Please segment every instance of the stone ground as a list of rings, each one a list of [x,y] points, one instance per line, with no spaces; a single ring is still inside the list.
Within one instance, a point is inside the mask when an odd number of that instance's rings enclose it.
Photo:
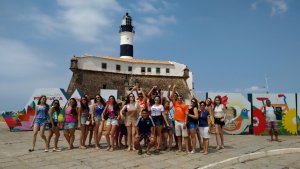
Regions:
[[[225,135],[225,149],[219,150],[215,150],[215,137],[211,138],[211,145],[209,154],[205,156],[198,152],[194,154],[188,154],[182,153],[178,154],[174,151],[167,152],[163,151],[158,155],[138,155],[135,151],[128,152],[124,150],[117,150],[110,152],[105,151],[105,139],[101,140],[102,149],[98,150],[94,148],[89,148],[85,150],[78,149],[79,131],[76,130],[75,149],[71,150],[67,150],[67,144],[62,132],[59,141],[59,145],[63,150],[60,152],[48,152],[44,152],[42,139],[38,135],[35,152],[28,152],[28,149],[31,148],[32,140],[32,131],[22,132],[9,132],[6,127],[6,123],[0,123],[0,169],[17,168],[68,168],[72,169],[104,168],[116,169],[125,168],[140,168],[144,169],[161,168],[182,168],[187,169],[200,167],[234,157],[255,152],[265,151],[274,149],[291,148],[300,148],[300,136],[281,136],[282,142],[268,142],[266,136],[238,135]],[[298,152],[293,154],[286,154],[282,156],[275,156],[263,158],[234,165],[227,168],[300,168],[299,161],[300,157]]]

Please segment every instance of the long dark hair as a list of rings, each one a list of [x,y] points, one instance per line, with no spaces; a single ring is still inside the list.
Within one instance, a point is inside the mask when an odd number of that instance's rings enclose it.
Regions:
[[[71,98],[70,100],[73,100],[74,104],[72,105],[71,106],[71,114],[75,116],[77,115],[77,102],[75,98]],[[70,102],[70,101],[69,100],[69,102]]]
[[[130,95],[132,95],[134,99],[135,102],[135,95],[133,93],[129,93],[131,94],[128,94],[126,99],[125,104],[126,105],[130,103]]]
[[[98,93],[95,97],[95,103],[97,103],[97,97],[100,97],[100,102],[104,107],[106,103],[105,102],[103,98],[102,99],[102,95],[101,97]]]
[[[54,108],[57,113],[60,114],[60,109],[61,111],[60,106],[60,104],[58,99],[57,99],[53,100],[53,102],[51,104],[51,106],[54,106],[54,102],[55,102],[59,103],[56,105],[58,106]]]
[[[112,94],[111,96],[110,94],[109,99],[112,98],[113,98],[114,102],[113,100],[113,109],[115,112],[119,110],[119,107],[114,96]]]
[[[46,95],[41,95],[39,99],[38,100],[37,106],[38,105],[42,104],[41,103],[42,98],[45,97],[45,103],[44,103],[46,107],[46,111],[47,113],[49,109],[49,105],[46,103],[47,99]]]
[[[195,106],[198,110],[198,103],[197,99],[193,98],[192,97],[191,102],[195,103],[191,105],[193,106],[190,108],[194,110]]]
[[[82,110],[87,110],[89,112],[88,100],[87,97],[83,96],[82,98],[81,96],[80,105]],[[82,102],[85,98],[86,102],[85,104]]]
[[[216,106],[216,104],[215,100],[218,98],[220,101],[220,106],[222,103],[222,99],[220,95],[219,95],[215,97],[214,100],[214,106]]]

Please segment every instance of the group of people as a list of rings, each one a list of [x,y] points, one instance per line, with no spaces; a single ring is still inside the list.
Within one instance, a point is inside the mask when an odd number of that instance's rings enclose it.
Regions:
[[[163,91],[154,86],[146,95],[142,88],[136,86],[132,88],[126,99],[125,103],[118,102],[114,96],[110,96],[106,102],[99,94],[95,96],[92,102],[90,97],[86,95],[81,98],[78,106],[75,98],[70,99],[65,110],[64,131],[64,135],[68,144],[68,149],[74,149],[75,132],[77,125],[80,130],[79,149],[87,149],[86,139],[91,147],[93,139],[95,148],[99,151],[102,134],[105,134],[107,146],[106,150],[110,152],[126,146],[127,151],[137,150],[138,154],[143,154],[142,147],[146,147],[145,154],[158,153],[162,150],[170,151],[173,146],[173,141],[175,137],[177,152],[183,152],[182,142],[185,141],[185,151],[192,154],[196,152],[197,141],[200,146],[201,153],[208,154],[208,150],[210,135],[213,128],[215,131],[217,145],[216,150],[224,149],[224,140],[222,128],[225,124],[226,115],[225,111],[226,107],[222,104],[222,100],[220,96],[216,96],[213,101],[209,98],[202,102],[195,97],[190,100],[190,105],[185,105],[183,96],[176,91],[176,85],[172,86],[168,85],[168,94],[164,96]],[[37,104],[34,118],[32,123],[33,131],[33,146],[29,151],[35,151],[36,138],[39,131],[41,136],[45,143],[45,152],[49,152],[49,147],[52,136],[55,135],[53,151],[62,151],[58,147],[58,141],[60,136],[60,132],[58,124],[58,116],[62,111],[58,100],[54,100],[49,107],[46,102],[46,96],[42,95],[39,99]],[[45,136],[46,125],[49,130],[49,135]],[[104,132],[104,125],[106,127]]]

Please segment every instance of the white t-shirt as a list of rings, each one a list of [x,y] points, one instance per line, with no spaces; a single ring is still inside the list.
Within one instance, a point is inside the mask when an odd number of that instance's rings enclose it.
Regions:
[[[156,106],[155,103],[152,107],[151,105],[151,116],[161,116],[163,111],[164,111],[164,107],[162,105]]]
[[[271,106],[269,107],[265,107],[266,113],[266,120],[267,122],[276,121],[276,117],[274,108]]]
[[[223,108],[223,104],[218,105],[220,106],[215,106],[214,109],[214,116],[217,118],[222,118],[224,115]]]

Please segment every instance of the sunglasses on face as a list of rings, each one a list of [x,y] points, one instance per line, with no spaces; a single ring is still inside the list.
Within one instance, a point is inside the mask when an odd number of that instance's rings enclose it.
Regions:
[[[96,99],[100,99],[100,97],[96,97]]]
[[[128,96],[131,97],[133,98],[135,96],[130,95],[132,96]]]

